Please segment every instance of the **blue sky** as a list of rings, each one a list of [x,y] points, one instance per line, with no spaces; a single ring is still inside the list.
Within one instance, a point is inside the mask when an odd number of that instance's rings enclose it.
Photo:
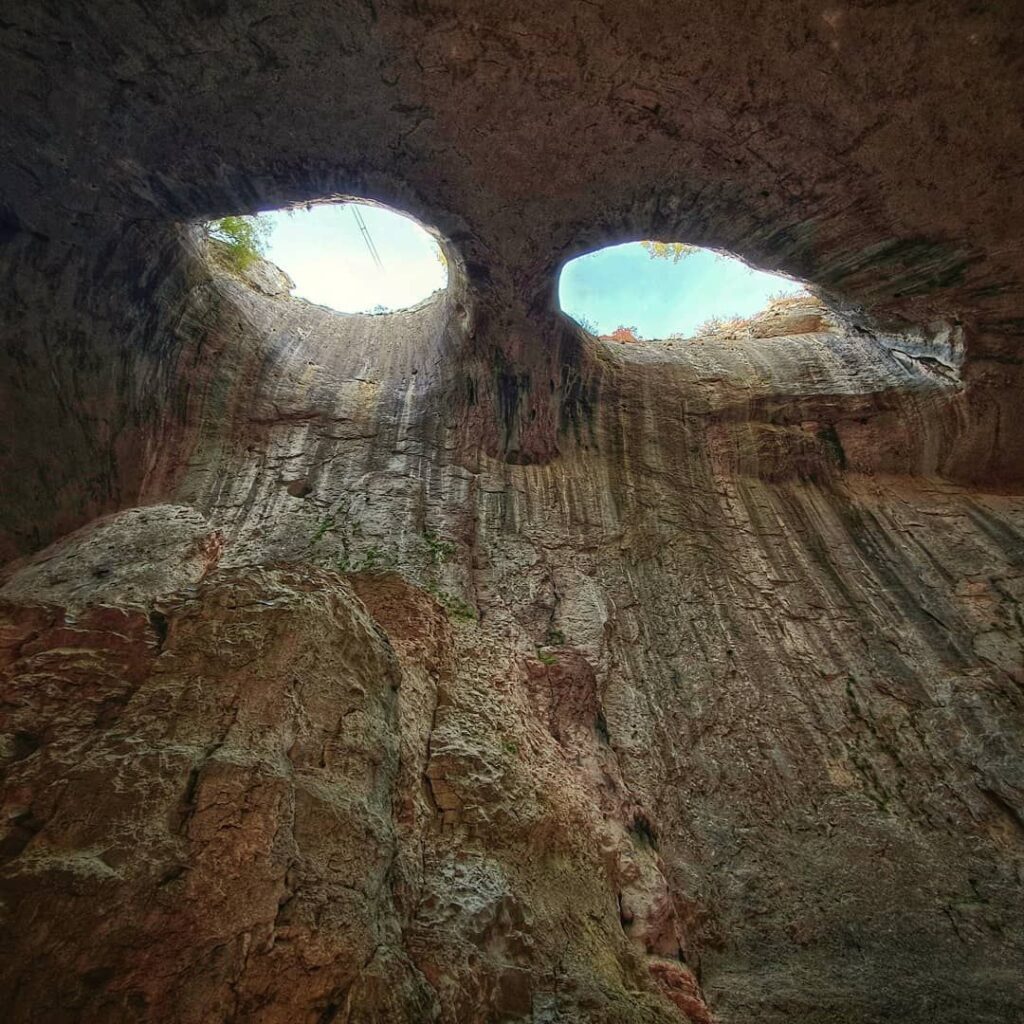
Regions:
[[[293,295],[345,312],[365,312],[380,306],[398,310],[415,304],[447,284],[447,271],[439,258],[439,249],[433,238],[413,220],[383,208],[360,204],[330,204],[288,212],[276,210],[265,215],[272,225],[266,257],[290,275],[296,285]],[[384,269],[376,267],[350,207],[357,205],[379,254]]]
[[[597,333],[608,334],[620,326],[636,327],[643,338],[664,338],[674,333],[691,334],[697,325],[712,317],[748,316],[765,307],[769,295],[783,291],[792,294],[802,290],[798,283],[747,267],[742,261],[700,249],[674,264],[670,259],[653,259],[638,242],[612,246],[577,258],[564,266],[559,283],[559,301],[564,312],[578,319],[583,317],[596,326]]]
[[[345,312],[365,312],[380,307],[399,309],[414,305],[448,283],[436,241],[413,220],[388,209],[361,204],[335,204],[265,214],[272,226],[266,257],[286,271],[296,283],[294,295]],[[558,284],[560,306],[568,315],[585,319],[600,333],[608,334],[620,326],[636,327],[642,338],[664,338],[673,333],[692,334],[695,327],[711,317],[749,316],[765,306],[770,293],[799,291],[795,282],[749,268],[740,261],[700,250],[679,261],[652,259],[637,241],[603,249],[572,260],[563,270]],[[351,207],[358,206],[384,267],[376,267]]]

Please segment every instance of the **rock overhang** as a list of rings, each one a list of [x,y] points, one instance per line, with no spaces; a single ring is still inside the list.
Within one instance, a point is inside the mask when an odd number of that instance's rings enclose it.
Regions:
[[[863,312],[871,329],[930,332],[943,321],[957,330],[961,391],[928,466],[954,479],[1002,488],[1024,478],[1024,440],[999,426],[1013,420],[1022,383],[1019,307],[1024,277],[1016,245],[1024,219],[1010,173],[1018,128],[1005,124],[1018,82],[1007,44],[1021,28],[1001,11],[952,12],[925,37],[906,11],[852,8],[827,17],[812,8],[765,13],[752,27],[715,4],[682,9],[577,7],[541,12],[526,2],[483,11],[458,4],[379,3],[325,12],[315,33],[299,12],[271,2],[257,18],[221,4],[188,4],[173,13],[66,5],[13,12],[5,30],[13,84],[4,112],[6,167],[0,200],[15,288],[30,306],[37,283],[75,259],[89,271],[65,274],[64,290],[91,289],[111,358],[122,362],[128,430],[119,430],[112,470],[90,471],[90,509],[106,512],[164,469],[139,470],[156,459],[151,424],[188,404],[178,373],[183,333],[199,329],[215,299],[178,225],[339,194],[392,206],[435,230],[450,248],[452,318],[433,334],[451,372],[449,407],[471,397],[470,430],[489,454],[516,462],[550,461],[586,426],[608,376],[590,346],[558,315],[553,294],[559,266],[579,252],[637,237],[683,238],[809,282],[835,309]],[[33,349],[32,337],[74,335],[86,321],[33,324],[19,298],[11,308],[10,345]],[[6,403],[15,419],[40,413],[54,399],[13,394]],[[24,522],[21,488],[53,493],[52,482],[16,483],[12,506]],[[90,455],[51,473],[57,481],[78,479]],[[88,426],[93,446],[109,446],[115,428]],[[934,356],[903,345],[911,370]],[[104,385],[68,382],[61,387],[98,394]],[[58,482],[58,508],[78,500]],[[165,408],[152,401],[159,388],[169,389]],[[60,511],[64,530],[83,521]],[[972,74],[982,54],[986,75]]]
[[[4,853],[16,926],[3,934],[15,1016],[142,1014],[177,1021],[224,1017],[421,1020],[514,1014],[599,1021],[707,1019],[701,988],[725,1020],[1003,1020],[1020,1010],[1019,809],[1021,522],[1019,479],[1020,193],[1016,185],[1019,26],[1005,9],[931,5],[925,34],[920,7],[762,8],[754,19],[734,5],[373,3],[317,9],[198,0],[178,6],[36,5],[2,16],[11,67],[0,255],[11,300],[0,310],[5,361],[0,408],[15,446],[2,448],[4,555],[34,549],[103,512],[132,508],[44,553],[5,597],[4,670],[16,717],[5,770],[17,780]],[[880,391],[826,334],[729,339],[686,352],[588,342],[550,307],[555,269],[573,251],[649,235],[693,239],[820,284],[838,309],[864,308],[849,343],[887,360]],[[463,293],[338,335],[338,319],[213,276],[179,225],[205,217],[278,205],[336,191],[374,197],[436,226],[465,260]],[[756,360],[789,370],[789,388],[729,388],[720,377]],[[155,573],[107,575],[107,549],[151,549]],[[148,590],[182,587],[153,610],[75,609],[88,595],[133,607]],[[170,554],[146,538],[165,515]]]
[[[774,13],[742,31],[724,7],[545,10],[522,3],[468,16],[457,4],[416,8],[388,3],[326,14],[314,36],[296,12],[272,6],[252,21],[226,7],[194,5],[174,13],[174,43],[167,47],[168,18],[129,8],[89,13],[75,4],[13,16],[11,58],[20,74],[19,106],[8,109],[10,167],[3,205],[29,230],[102,230],[102,219],[199,217],[284,204],[342,190],[377,199],[434,225],[495,281],[510,273],[520,284],[579,250],[631,236],[682,238],[743,253],[761,264],[832,288],[863,304],[921,316],[921,307],[993,316],[999,303],[990,288],[1020,289],[1007,245],[1021,214],[984,172],[986,153],[1010,155],[1015,143],[999,119],[1016,79],[996,41],[1013,38],[1018,27],[996,10],[942,22],[925,39],[903,12],[851,9],[829,19],[811,8]],[[59,64],[69,69],[49,85],[76,97],[46,116],[31,84]],[[34,186],[15,145],[31,136],[32,118],[51,122],[50,143],[33,161]],[[963,77],[982,52],[990,56],[989,75]],[[60,213],[39,192],[44,181],[63,192]],[[799,57],[791,44],[794,31],[804,35]],[[75,38],[71,61],[59,40]],[[887,62],[911,38],[913,51]],[[878,104],[900,97],[883,118]]]

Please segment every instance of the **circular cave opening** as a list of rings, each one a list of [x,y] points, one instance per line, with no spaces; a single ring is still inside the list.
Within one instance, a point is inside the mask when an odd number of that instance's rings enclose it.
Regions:
[[[415,307],[448,286],[448,262],[438,239],[412,217],[377,203],[344,199],[314,202],[245,216],[228,216],[207,222],[203,227],[214,257],[224,267],[245,277],[263,262],[273,264],[287,276],[291,295],[345,314],[385,314]]]
[[[613,245],[581,255],[565,263],[558,280],[558,294],[560,310],[598,338],[626,342],[672,340],[726,333],[772,304],[809,296],[805,286],[786,277],[754,269],[735,256],[683,243],[646,240]]]

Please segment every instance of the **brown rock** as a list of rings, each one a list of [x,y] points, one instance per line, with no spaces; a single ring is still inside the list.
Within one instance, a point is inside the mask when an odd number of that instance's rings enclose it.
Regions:
[[[12,4],[0,17],[5,76],[0,184],[0,555],[5,561],[0,642],[3,783],[0,999],[10,1021],[153,1022],[655,1022],[1003,1024],[1024,1014],[1024,702],[1024,434],[1021,430],[1021,20],[1011,4],[768,5],[461,2],[94,4]],[[415,215],[442,237],[452,278],[448,292],[399,315],[342,316],[293,298],[271,267],[241,280],[212,262],[196,221],[334,195],[361,195]],[[815,298],[774,307],[725,335],[624,345],[587,337],[555,309],[557,267],[580,252],[639,237],[722,248],[809,283]]]

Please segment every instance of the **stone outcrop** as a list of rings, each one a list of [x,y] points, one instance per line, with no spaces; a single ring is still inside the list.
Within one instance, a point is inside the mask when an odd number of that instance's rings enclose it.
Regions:
[[[740,12],[738,5],[353,3],[318,7],[195,2],[177,5],[23,5],[0,15],[7,76],[0,190],[0,474],[0,727],[2,760],[0,998],[12,1022],[634,1022],[1003,1024],[1024,1014],[1024,622],[1024,438],[1020,431],[1019,22],[1007,8],[927,4]],[[400,315],[344,316],[293,298],[274,267],[237,278],[216,265],[195,223],[209,216],[352,193],[397,206],[441,234],[451,269],[449,290]],[[674,239],[726,249],[809,282],[815,298],[767,311],[741,331],[626,346],[589,337],[554,308],[557,267],[581,250],[633,237]]]
[[[7,716],[4,987],[15,1019],[352,1020],[510,1019],[537,1011],[565,1020],[585,1005],[592,1021],[677,1021],[676,1005],[695,1021],[710,1020],[691,970],[679,962],[681,931],[648,823],[629,795],[601,723],[594,671],[583,657],[567,651],[548,665],[474,623],[452,626],[437,600],[394,575],[358,574],[351,584],[333,571],[300,564],[206,569],[181,590],[164,591],[194,564],[194,537],[170,538],[186,517],[178,508],[157,508],[118,516],[21,571],[3,590],[2,683]],[[55,606],[64,577],[39,578],[58,566],[87,568],[111,530],[136,538],[162,520],[165,577],[145,592],[129,564],[113,569],[84,602]],[[22,972],[27,946],[40,958],[30,977]],[[37,922],[66,922],[57,934]]]

